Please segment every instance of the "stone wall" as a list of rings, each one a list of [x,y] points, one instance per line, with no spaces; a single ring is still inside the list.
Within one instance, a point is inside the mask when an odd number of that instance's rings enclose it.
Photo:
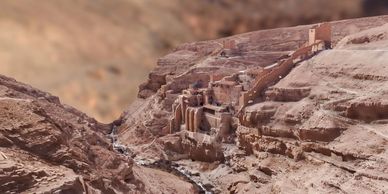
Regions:
[[[217,102],[222,102],[222,104],[238,104],[239,100],[239,97],[242,91],[242,87],[241,85],[231,86],[225,85],[221,85],[217,87],[214,87],[213,90],[213,99]]]
[[[186,130],[195,132],[199,129],[208,129],[215,128],[219,129],[218,134],[223,137],[229,132],[234,111],[227,108],[223,111],[214,109],[212,113],[207,112],[208,109],[203,109],[204,104],[233,105],[238,114],[249,102],[254,100],[264,92],[267,87],[274,84],[287,75],[295,65],[297,63],[307,58],[328,47],[331,42],[331,26],[327,22],[314,27],[309,32],[309,42],[273,65],[258,71],[252,87],[247,91],[243,93],[243,85],[241,85],[242,80],[239,80],[239,74],[235,74],[221,78],[221,75],[209,75],[205,73],[199,74],[192,73],[191,76],[180,76],[174,79],[174,83],[179,83],[168,86],[169,91],[178,92],[189,87],[187,86],[196,81],[201,80],[202,84],[208,84],[208,89],[202,89],[198,95],[188,90],[184,90],[178,101],[180,107],[173,108],[175,117],[177,117],[177,111],[181,112],[178,118],[171,118],[171,123],[172,131],[180,129],[180,119],[185,125]],[[226,42],[224,44],[224,49],[230,49],[235,47],[235,42]]]
[[[213,127],[214,128],[219,126],[221,122],[221,119],[215,115],[214,114],[206,113],[204,115],[204,119],[202,125],[204,127],[209,128],[209,129]]]
[[[295,63],[308,57],[316,53],[316,52],[325,48],[323,41],[319,41],[311,45],[303,47],[297,50],[287,59],[279,61],[277,65],[271,69],[267,69],[258,75],[254,85],[250,90],[242,94],[240,98],[240,106],[241,106],[240,110],[247,105],[250,100],[254,100],[258,96],[262,94],[263,90],[273,83],[277,82],[281,78],[288,74],[288,72],[294,67]]]
[[[317,42],[318,41],[324,41],[326,45],[327,46],[328,46],[327,43],[331,43],[331,24],[329,23],[322,23],[318,25],[309,30],[309,45],[311,45]]]
[[[172,90],[174,94],[175,93],[180,93],[184,90],[188,88],[193,84],[197,82],[201,83],[202,87],[207,87],[210,80],[210,75],[207,73],[189,73],[191,74],[187,74],[177,77],[175,77],[171,83],[172,84],[168,84],[166,89],[168,90]]]

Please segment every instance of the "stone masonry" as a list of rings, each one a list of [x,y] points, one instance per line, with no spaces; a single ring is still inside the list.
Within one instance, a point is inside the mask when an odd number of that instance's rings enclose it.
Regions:
[[[264,68],[257,68],[239,72],[232,75],[211,75],[207,87],[199,84],[194,84],[182,92],[172,106],[173,116],[170,120],[170,134],[182,130],[186,130],[194,132],[200,132],[209,133],[209,131],[215,131],[220,138],[225,138],[233,126],[233,122],[238,121],[239,113],[248,105],[252,103],[260,97],[265,91],[267,87],[277,82],[289,73],[296,64],[314,55],[320,51],[331,47],[331,25],[328,23],[323,23],[313,27],[309,31],[309,38],[308,42],[290,54],[285,58],[281,59],[276,63]],[[220,52],[221,57],[226,57],[228,54],[238,52],[235,42],[227,40],[224,44],[224,50]]]

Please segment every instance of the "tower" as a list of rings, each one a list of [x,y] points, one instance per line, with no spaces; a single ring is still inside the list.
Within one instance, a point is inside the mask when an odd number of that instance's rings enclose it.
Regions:
[[[317,41],[320,40],[325,42],[325,46],[326,48],[330,48],[331,46],[331,32],[332,28],[330,23],[324,22],[326,23],[323,23],[316,25],[309,29],[309,45],[313,44]]]

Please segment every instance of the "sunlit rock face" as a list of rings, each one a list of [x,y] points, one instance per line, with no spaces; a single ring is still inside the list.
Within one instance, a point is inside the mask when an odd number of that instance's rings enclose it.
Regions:
[[[7,75],[59,96],[63,102],[76,107],[99,120],[107,123],[117,118],[124,109],[136,98],[139,84],[145,80],[150,70],[156,66],[156,60],[184,42],[213,39],[250,31],[348,18],[359,17],[369,13],[376,14],[384,10],[384,6],[373,6],[381,1],[342,0],[344,1],[330,0],[324,1],[312,0],[301,3],[297,0],[276,1],[254,0],[235,1],[231,0],[167,1],[149,1],[127,0],[96,1],[92,0],[80,1],[52,1],[46,0],[38,4],[32,0],[5,0],[0,5],[0,73]],[[148,95],[149,91],[143,91],[142,95]]]
[[[262,193],[382,193],[387,190],[387,100],[387,57],[387,16],[376,17],[332,22],[331,44],[293,63],[287,71],[264,82],[264,86],[238,110],[221,106],[237,99],[235,95],[251,85],[234,76],[244,72],[259,77],[276,66],[279,61],[286,61],[309,41],[309,30],[317,25],[310,25],[264,30],[213,40],[182,44],[157,61],[157,66],[152,70],[147,79],[136,73],[144,81],[139,87],[138,98],[126,109],[117,120],[109,120],[109,124],[103,124],[70,106],[62,104],[59,98],[8,77],[0,76],[0,193]],[[63,91],[70,96],[78,87],[82,98],[88,99],[86,88],[93,93],[99,91],[113,91],[111,95],[122,95],[128,84],[129,75],[125,71],[133,73],[132,69],[107,63],[110,51],[115,51],[119,59],[128,53],[141,59],[149,56],[141,46],[129,51],[114,46],[126,38],[127,31],[118,26],[127,24],[128,18],[123,19],[98,8],[100,4],[88,6],[86,2],[73,2],[83,5],[74,10],[62,4],[65,10],[71,10],[74,18],[81,8],[113,17],[114,25],[109,21],[98,19],[112,29],[120,28],[119,34],[99,35],[107,32],[98,25],[92,25],[94,16],[87,16],[88,30],[89,39],[79,38],[74,27],[64,16],[42,17],[42,23],[30,23],[23,19],[17,20],[25,27],[40,31],[38,38],[48,33],[52,44],[75,56],[69,58],[46,49],[45,44],[31,44],[30,39],[23,38],[23,33],[15,33],[15,41],[21,47],[12,47],[10,43],[3,44],[5,51],[18,50],[33,45],[37,53],[36,45],[42,45],[42,60],[65,61],[64,69],[51,68],[48,75],[65,80],[74,79],[71,86]],[[70,33],[50,32],[44,26],[45,20],[69,26]],[[76,53],[64,46],[61,37],[67,37],[71,35],[78,38]],[[198,93],[211,87],[217,91],[214,99],[201,99]],[[16,1],[9,1],[9,10],[21,10],[26,14],[39,15],[46,12],[30,12],[21,8]],[[211,102],[213,111],[190,108],[184,114],[182,105],[202,106]],[[27,61],[35,65],[36,76],[53,85],[58,82],[48,82],[38,67],[39,59]],[[96,86],[83,88],[76,82],[78,76],[86,80],[91,79]],[[9,53],[5,52],[3,59],[22,63],[28,52],[20,52],[20,58],[11,60]],[[212,115],[234,112],[233,117],[227,116],[229,125]],[[129,7],[122,7],[112,1],[102,4],[116,8],[124,14]],[[214,6],[228,7],[228,1],[205,1]],[[104,87],[103,80],[109,80],[121,86]],[[94,95],[88,106],[101,104]],[[86,64],[87,70],[79,71],[74,69],[81,64]],[[112,101],[106,100],[117,98],[104,96],[102,106]],[[230,86],[238,86],[238,90],[226,94]],[[104,62],[99,68],[95,68],[93,60]],[[74,70],[70,78],[59,73]],[[202,123],[201,113],[208,114],[207,122]],[[176,117],[175,128],[170,127],[170,120]],[[193,98],[182,99],[183,103],[178,101],[182,94]],[[44,4],[48,12],[55,3]],[[0,13],[12,17],[12,11],[5,11]],[[167,4],[160,4],[162,8],[175,9]],[[95,43],[92,49],[84,41]],[[146,21],[150,18],[140,17],[138,21]],[[31,6],[36,5],[31,1],[25,1]],[[142,2],[133,2],[141,8]],[[134,39],[129,38],[131,44],[135,44]],[[4,40],[11,40],[4,34]],[[8,70],[11,66],[0,67]],[[12,66],[21,69],[22,65]],[[8,20],[1,21],[11,25]],[[111,45],[106,50],[105,44]],[[182,21],[188,20],[182,16]]]
[[[388,16],[374,17],[332,22],[331,46],[297,63],[286,75],[276,78],[231,121],[229,131],[220,138],[216,124],[208,128],[196,124],[198,119],[195,115],[202,106],[202,114],[209,114],[205,109],[206,98],[196,98],[206,96],[204,92],[219,74],[232,86],[237,86],[229,82],[235,73],[274,68],[274,63],[288,58],[308,40],[308,31],[315,25],[310,25],[259,31],[210,41],[203,41],[181,45],[171,53],[158,60],[158,65],[150,74],[149,79],[140,88],[139,98],[122,116],[122,123],[118,128],[120,141],[138,155],[134,158],[147,158],[169,160],[190,174],[192,178],[204,184],[208,190],[215,192],[256,193],[276,191],[280,193],[321,192],[381,192],[386,190],[386,149],[387,145],[386,82],[387,72],[384,65],[386,61],[387,29]],[[239,52],[221,52],[231,40],[235,41]],[[214,106],[222,107],[223,101],[229,101],[229,97],[223,95]],[[203,86],[198,86],[199,81],[203,81]]]

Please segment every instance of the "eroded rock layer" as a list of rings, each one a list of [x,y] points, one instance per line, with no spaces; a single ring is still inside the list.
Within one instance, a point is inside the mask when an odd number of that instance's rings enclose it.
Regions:
[[[185,44],[158,61],[158,65],[150,75],[149,80],[140,86],[139,97],[122,115],[118,120],[108,125],[101,124],[71,107],[61,104],[58,98],[0,75],[0,193],[7,193],[227,193],[387,193],[388,171],[388,104],[386,100],[388,92],[388,71],[386,66],[388,55],[387,16],[376,17],[332,22],[331,46],[325,45],[326,49],[308,56],[302,61],[293,62],[291,69],[267,84],[234,115],[224,115],[230,125],[225,127],[220,119],[209,119],[207,125],[199,125],[198,114],[215,115],[211,110],[233,113],[233,106],[225,107],[222,101],[234,99],[236,93],[251,86],[252,77],[262,75],[257,72],[274,68],[274,62],[290,57],[295,50],[308,42],[310,25],[253,32],[217,40]],[[194,95],[186,100],[179,97],[190,89],[196,92],[213,84],[214,80],[223,80],[226,89],[219,90],[220,94],[212,103],[202,101]],[[191,102],[200,106],[209,106],[207,110],[181,107]],[[235,85],[231,80],[243,80],[235,91],[222,93]],[[169,126],[172,117],[176,119],[174,131]],[[239,72],[247,72],[247,76],[235,78]]]
[[[139,98],[122,117],[123,123],[119,128],[119,140],[135,153],[137,158],[146,158],[171,160],[192,174],[193,179],[201,181],[207,190],[216,193],[271,193],[340,193],[360,192],[373,193],[387,191],[388,142],[386,97],[388,86],[385,78],[388,74],[385,65],[387,57],[387,40],[386,36],[388,16],[375,17],[332,22],[332,48],[321,52],[297,64],[291,71],[268,84],[262,93],[241,110],[238,119],[233,118],[225,137],[220,138],[216,128],[198,128],[197,121],[190,121],[191,117],[201,110],[191,108],[181,115],[175,113],[183,110],[184,105],[175,103],[181,100],[179,96],[189,88],[200,91],[219,76],[224,77],[225,83],[237,73],[269,68],[275,62],[285,58],[308,40],[308,30],[312,26],[302,26],[253,32],[217,40],[186,44],[179,47],[172,53],[160,59],[156,68],[150,75],[149,80],[140,87]],[[176,118],[174,126],[179,126],[171,131],[166,120]],[[215,102],[213,106],[220,106],[220,110],[231,110],[222,106],[222,102]],[[193,100],[199,105],[203,102],[188,98],[188,103]]]
[[[6,77],[0,75],[0,193],[124,193],[145,192],[156,193],[160,191],[167,193],[191,193],[196,191],[192,184],[182,180],[178,177],[158,170],[137,166],[132,159],[114,150],[111,141],[107,136],[112,130],[112,125],[104,125],[69,106],[61,105],[58,98]],[[160,182],[150,185],[150,181]],[[159,181],[162,177],[164,181]],[[173,182],[180,185],[171,184]]]

